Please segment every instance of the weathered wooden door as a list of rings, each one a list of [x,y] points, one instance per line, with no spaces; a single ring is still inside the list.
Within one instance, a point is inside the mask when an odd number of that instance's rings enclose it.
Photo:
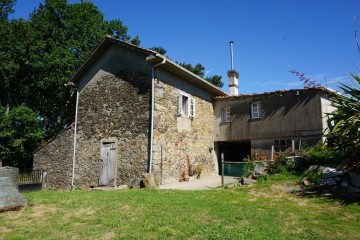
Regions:
[[[101,153],[100,172],[99,185],[102,186],[110,186],[114,185],[116,169],[115,158],[115,143],[111,142],[113,143],[104,143],[102,144]]]

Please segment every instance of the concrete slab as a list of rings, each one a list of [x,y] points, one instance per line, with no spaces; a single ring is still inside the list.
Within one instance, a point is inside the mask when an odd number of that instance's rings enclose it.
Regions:
[[[200,179],[196,179],[191,181],[185,182],[177,182],[166,184],[160,185],[159,189],[164,189],[185,190],[203,190],[221,187],[221,176],[212,176],[210,177],[205,177]],[[231,177],[225,176],[224,181],[225,185],[233,185],[239,183],[240,178],[238,177]]]

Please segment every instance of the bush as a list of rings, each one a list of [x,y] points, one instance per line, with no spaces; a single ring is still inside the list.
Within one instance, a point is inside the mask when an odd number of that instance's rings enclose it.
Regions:
[[[344,155],[344,154],[333,148],[327,146],[323,144],[318,144],[307,148],[303,151],[302,156],[308,160],[308,165],[321,165],[331,167],[336,167],[343,163]]]
[[[288,158],[297,154],[291,149],[289,149],[284,152],[281,153],[274,156],[274,161],[268,163],[267,167],[270,174],[284,173],[289,172],[293,173],[297,172],[297,166],[296,162]]]

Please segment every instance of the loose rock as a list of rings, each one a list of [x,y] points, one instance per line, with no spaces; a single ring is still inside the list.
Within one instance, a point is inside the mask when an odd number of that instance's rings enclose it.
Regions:
[[[256,183],[257,181],[255,179],[245,178],[241,178],[240,183],[243,185],[252,185]]]
[[[154,175],[151,173],[147,173],[145,174],[144,175],[144,181],[145,187],[149,188],[153,188],[156,187],[155,178],[154,180]]]
[[[18,181],[19,171],[17,168],[7,167],[0,167],[0,212],[5,211],[16,209],[20,208],[24,206],[28,203],[28,201],[24,196],[19,193],[18,188]]]
[[[335,180],[331,178],[326,178],[328,179],[318,179],[316,182],[317,185],[324,186],[334,186],[336,185],[336,181]]]

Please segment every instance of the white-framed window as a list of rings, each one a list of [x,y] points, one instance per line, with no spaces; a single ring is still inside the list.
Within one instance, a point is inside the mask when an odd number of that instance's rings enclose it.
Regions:
[[[254,119],[261,118],[261,103],[260,101],[258,102],[253,102],[251,105],[251,118]]]
[[[230,107],[225,107],[227,108],[221,108],[221,122],[223,123],[227,122],[231,122],[231,116]]]
[[[178,95],[178,115],[183,117],[187,117],[194,118],[195,116],[195,99],[186,94],[182,93]]]

